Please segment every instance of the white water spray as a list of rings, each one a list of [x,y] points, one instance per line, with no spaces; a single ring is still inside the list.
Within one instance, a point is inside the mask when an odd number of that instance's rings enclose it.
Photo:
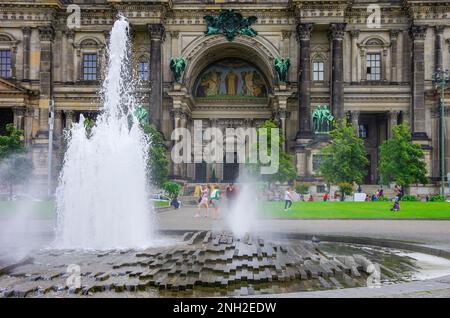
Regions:
[[[153,234],[152,227],[151,209],[148,199],[146,167],[148,142],[135,117],[130,115],[135,108],[135,100],[132,95],[133,87],[130,62],[128,33],[129,25],[125,18],[121,17],[114,24],[111,33],[108,53],[109,57],[106,76],[102,90],[103,108],[88,138],[83,117],[70,130],[71,135],[63,166],[57,191],[57,219],[56,246],[60,248],[92,248],[99,249],[122,248],[137,248],[147,246]],[[130,117],[133,122],[130,129]]]

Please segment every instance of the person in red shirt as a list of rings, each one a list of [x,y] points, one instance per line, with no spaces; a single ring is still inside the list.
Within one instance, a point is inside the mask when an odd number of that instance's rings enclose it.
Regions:
[[[323,200],[324,202],[328,201],[329,195],[327,191],[324,195]]]

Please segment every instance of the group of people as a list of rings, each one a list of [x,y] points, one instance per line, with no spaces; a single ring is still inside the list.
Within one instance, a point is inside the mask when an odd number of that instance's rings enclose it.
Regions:
[[[378,199],[384,195],[384,191],[383,189],[379,189],[375,194],[367,194],[366,197],[365,201],[368,202],[372,201],[374,202],[380,200]]]
[[[194,217],[200,217],[201,215],[202,209],[204,209],[204,213],[203,215],[206,219],[208,216],[208,212],[210,207],[214,209],[213,219],[219,219],[220,217],[219,211],[221,204],[222,200],[222,196],[221,192],[219,188],[213,188],[209,185],[203,185],[201,188],[201,193],[198,202],[198,210]],[[229,184],[226,189],[226,197],[229,208],[237,195],[237,190],[234,184]]]

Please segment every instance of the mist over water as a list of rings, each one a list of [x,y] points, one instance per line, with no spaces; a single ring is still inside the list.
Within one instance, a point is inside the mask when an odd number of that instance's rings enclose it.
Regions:
[[[261,222],[259,222],[259,214],[261,210],[261,200],[259,185],[261,184],[255,177],[248,173],[244,172],[239,178],[236,185],[237,191],[237,195],[234,201],[224,214],[225,223],[231,232],[237,237],[241,238],[248,234],[253,235],[260,234],[263,230]]]
[[[70,138],[56,194],[57,210],[56,247],[61,248],[103,249],[118,248],[138,248],[148,246],[153,234],[151,207],[148,200],[148,187],[146,168],[148,142],[135,117],[131,115],[137,104],[133,96],[133,84],[130,63],[129,23],[121,16],[114,24],[111,33],[108,53],[109,57],[106,75],[102,90],[102,109],[88,138],[83,117],[70,129]]]

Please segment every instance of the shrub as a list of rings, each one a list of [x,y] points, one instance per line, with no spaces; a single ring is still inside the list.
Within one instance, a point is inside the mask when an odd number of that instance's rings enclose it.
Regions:
[[[353,191],[353,184],[346,182],[342,182],[337,184],[339,186],[340,192],[344,194],[345,195],[350,195]]]
[[[432,202],[445,202],[446,200],[445,201],[445,196],[441,195],[434,195],[432,196],[431,196],[429,201]]]
[[[404,195],[401,199],[401,201],[418,201],[416,196],[414,195]]]
[[[295,185],[295,191],[299,194],[307,194],[309,193],[309,189],[310,185],[309,183],[299,183]]]
[[[178,183],[169,181],[163,184],[163,188],[171,199],[177,197],[180,191],[181,187]]]

